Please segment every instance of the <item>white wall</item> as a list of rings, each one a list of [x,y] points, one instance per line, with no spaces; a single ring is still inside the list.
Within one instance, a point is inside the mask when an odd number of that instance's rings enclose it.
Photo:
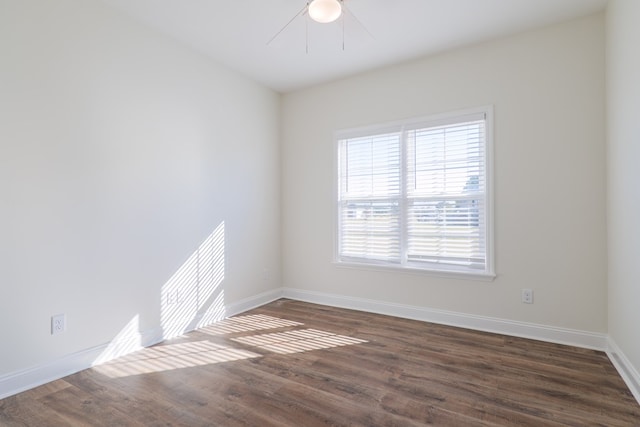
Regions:
[[[279,95],[247,80],[171,40],[145,28],[94,0],[0,0],[0,325],[0,376],[45,363],[110,341],[128,325],[138,332],[167,334],[192,323],[210,309],[240,301],[280,285],[279,223]],[[217,270],[194,276],[183,265],[215,229],[215,241],[210,248],[200,248],[199,268],[211,267]],[[50,315],[66,312],[69,330],[62,335],[50,336]],[[172,276],[179,270],[186,273],[185,279]],[[216,250],[222,245],[224,256]]]
[[[604,84],[604,17],[599,15],[422,59],[285,95],[283,101],[282,190],[284,285],[294,289],[354,297],[599,333],[607,332]],[[497,278],[492,282],[445,279],[431,276],[340,268],[333,264],[333,134],[335,130],[486,105],[495,105],[495,237]],[[519,301],[522,288],[533,288],[536,303],[527,306]]]
[[[607,10],[607,123],[608,127],[607,164],[608,223],[609,333],[611,339],[625,355],[631,369],[635,369],[636,387],[640,386],[640,275],[640,169],[638,164],[640,159],[640,121],[638,117],[640,110],[640,52],[637,45],[640,40],[640,3],[636,0],[615,0],[609,2]]]

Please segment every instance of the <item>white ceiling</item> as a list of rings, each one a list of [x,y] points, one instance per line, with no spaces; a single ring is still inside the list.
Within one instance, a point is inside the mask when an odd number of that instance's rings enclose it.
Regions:
[[[608,0],[344,0],[344,4],[352,13],[344,17],[344,51],[342,47],[342,20],[327,24],[319,24],[299,15],[271,44],[266,43],[306,5],[306,0],[102,0],[131,16],[176,38],[235,70],[279,92],[285,92],[453,48],[584,16],[604,9]]]

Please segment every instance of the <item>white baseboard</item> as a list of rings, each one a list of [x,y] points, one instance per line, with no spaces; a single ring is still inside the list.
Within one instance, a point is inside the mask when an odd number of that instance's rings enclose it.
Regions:
[[[0,399],[5,398],[67,376],[96,365],[132,352],[144,347],[156,344],[166,339],[161,328],[158,328],[124,336],[120,341],[115,340],[95,347],[79,351],[39,365],[0,376]],[[282,289],[278,288],[226,305],[217,319],[232,316],[273,301],[282,297]],[[197,318],[192,323],[206,326],[201,323],[203,319]],[[183,333],[190,332],[184,329]]]
[[[604,351],[607,347],[607,334],[602,334],[536,324],[461,313],[385,302],[374,300],[323,293],[290,288],[283,288],[283,297],[308,302],[381,314],[465,328],[562,344]]]
[[[267,291],[257,295],[239,301],[226,306],[226,317],[233,316],[277,300],[283,297],[283,288],[279,288]]]
[[[4,375],[0,377],[0,399],[2,399],[38,386],[61,378],[87,368],[91,366],[92,362],[104,351],[106,345],[99,346],[77,352],[40,365]]]
[[[640,374],[610,336],[608,339],[608,344],[607,355],[623,379],[633,395],[640,405]]]

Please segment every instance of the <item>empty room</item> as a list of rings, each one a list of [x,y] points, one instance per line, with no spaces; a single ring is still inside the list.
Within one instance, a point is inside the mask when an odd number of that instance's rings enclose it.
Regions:
[[[0,0],[0,325],[0,426],[640,426],[640,144],[640,0]]]

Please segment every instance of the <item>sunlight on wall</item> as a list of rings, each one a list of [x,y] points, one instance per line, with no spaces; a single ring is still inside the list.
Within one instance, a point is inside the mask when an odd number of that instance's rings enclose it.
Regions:
[[[182,334],[193,329],[213,323],[225,317],[224,291],[222,287],[225,269],[225,226],[223,221],[216,228],[189,257],[184,263],[162,287],[160,292],[161,316],[161,332],[153,332],[154,340],[160,339],[165,340]],[[127,324],[109,343],[104,351],[91,364],[96,366],[143,348],[143,343],[140,327],[139,315],[135,315]]]
[[[261,357],[266,353],[289,354],[365,343],[368,341],[314,329],[299,329],[303,323],[265,315],[251,315],[237,316],[224,320],[225,314],[224,290],[222,286],[225,270],[225,237],[224,221],[218,226],[175,273],[161,288],[161,339],[166,340],[197,328],[204,334],[218,336],[283,328],[291,329],[281,332],[229,338],[241,347],[235,348],[206,340],[173,344],[160,345],[136,351],[143,347],[139,327],[139,315],[135,315],[93,363],[95,370],[112,378],[154,373]],[[251,347],[260,353],[241,348]]]
[[[213,343],[209,341],[199,341],[186,343],[155,346],[123,357],[96,367],[95,370],[111,378],[118,378],[128,376],[146,374],[220,363],[259,357],[263,355],[245,350],[233,348]]]
[[[224,291],[221,285],[224,279],[225,265],[225,226],[223,221],[218,226],[165,284],[161,290],[161,316],[162,338],[167,339],[180,335],[186,332],[225,318],[224,297]]]
[[[256,347],[279,354],[287,354],[303,352],[312,350],[325,349],[342,346],[366,343],[367,341],[355,338],[334,334],[329,332],[311,329],[303,329],[284,332],[233,338],[232,341]]]
[[[136,314],[109,344],[105,350],[94,360],[93,365],[97,365],[140,349],[142,348],[141,342],[141,338],[139,330],[139,316]]]

